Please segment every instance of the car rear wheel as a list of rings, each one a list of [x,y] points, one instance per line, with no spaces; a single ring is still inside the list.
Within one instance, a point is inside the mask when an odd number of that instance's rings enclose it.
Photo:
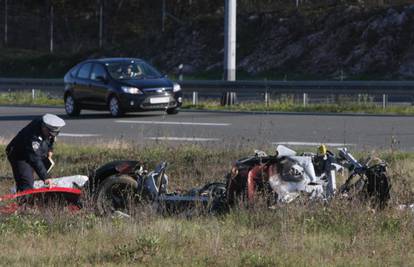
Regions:
[[[180,111],[179,110],[178,108],[170,108],[166,110],[167,114],[172,115],[176,114]]]
[[[67,114],[67,115],[72,116],[77,116],[80,114],[81,110],[79,107],[79,106],[75,100],[72,95],[71,96],[70,94],[65,97],[65,110]]]
[[[118,117],[124,114],[123,113],[123,112],[118,99],[116,96],[112,96],[109,100],[108,104],[110,113],[114,117]]]

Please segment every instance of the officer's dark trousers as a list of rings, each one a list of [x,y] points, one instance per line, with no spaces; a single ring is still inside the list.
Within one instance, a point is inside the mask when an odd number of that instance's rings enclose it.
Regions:
[[[9,159],[9,161],[12,167],[13,174],[16,184],[16,189],[17,191],[21,191],[33,188],[34,182],[33,170],[31,166],[25,161],[21,160],[13,160]]]

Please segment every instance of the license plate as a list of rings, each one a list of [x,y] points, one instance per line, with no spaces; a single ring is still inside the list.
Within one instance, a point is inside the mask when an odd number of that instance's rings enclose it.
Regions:
[[[153,104],[168,103],[169,103],[169,97],[160,97],[158,98],[150,98],[150,103]]]

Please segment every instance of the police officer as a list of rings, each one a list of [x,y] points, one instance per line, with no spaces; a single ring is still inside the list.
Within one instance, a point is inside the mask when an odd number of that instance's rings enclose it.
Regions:
[[[16,184],[17,191],[21,191],[33,188],[34,182],[34,171],[36,172],[40,179],[44,181],[46,185],[51,185],[50,180],[46,178],[48,177],[47,170],[43,161],[48,158],[51,158],[55,139],[61,129],[65,124],[64,120],[53,114],[46,114],[41,117],[33,120],[18,133],[7,146],[6,149],[7,156],[12,168],[13,174]]]

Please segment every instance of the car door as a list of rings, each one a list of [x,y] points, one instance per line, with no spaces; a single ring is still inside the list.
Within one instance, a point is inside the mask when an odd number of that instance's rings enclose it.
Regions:
[[[99,105],[106,105],[106,98],[108,91],[108,75],[106,70],[104,66],[100,63],[94,63],[90,77],[91,81],[90,83],[90,87],[88,88],[88,92],[91,97],[91,100],[94,104]]]
[[[77,97],[78,101],[83,104],[87,104],[91,102],[90,99],[89,92],[88,92],[91,81],[90,80],[90,74],[92,66],[91,62],[81,65],[77,74],[76,82],[74,85],[74,93]]]

